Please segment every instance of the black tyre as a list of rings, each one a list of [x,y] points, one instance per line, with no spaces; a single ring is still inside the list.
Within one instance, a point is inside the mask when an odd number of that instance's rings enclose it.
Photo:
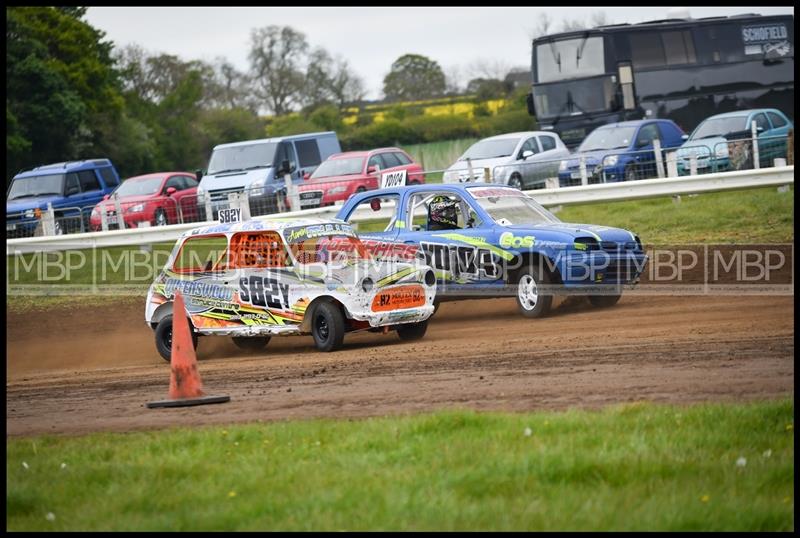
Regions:
[[[155,211],[154,217],[154,226],[164,226],[168,224],[168,220],[165,211],[160,208]]]
[[[155,331],[155,340],[157,349],[162,358],[168,362],[171,362],[172,336],[172,314],[162,319],[157,325]],[[191,333],[193,346],[196,350],[198,339],[197,334],[193,331],[191,321],[187,319]]]
[[[326,302],[322,302],[317,304],[312,314],[312,333],[317,349],[324,352],[335,351],[341,347],[345,330],[345,324],[344,317],[340,308],[333,304]]]
[[[635,181],[638,179],[638,175],[635,166],[631,165],[630,165],[625,168],[625,181]]]
[[[264,337],[232,337],[233,343],[240,349],[248,351],[260,351],[266,347],[270,340],[269,335]]]
[[[411,341],[418,340],[424,337],[428,324],[428,319],[417,323],[398,325],[396,328],[398,335],[402,341]]]
[[[517,174],[513,174],[509,180],[508,185],[515,188],[522,190],[523,185],[522,182],[521,177]]]
[[[524,316],[530,318],[537,318],[545,316],[549,311],[552,304],[553,296],[550,294],[542,294],[539,285],[549,283],[549,279],[546,271],[536,266],[530,265],[521,269],[518,274],[516,279],[517,291],[516,299],[520,313]]]
[[[597,295],[589,296],[589,300],[592,305],[599,308],[603,308],[610,307],[616,304],[621,298],[622,294],[608,295]]]
[[[363,186],[359,186],[356,190],[355,193],[361,193],[366,191],[368,189],[362,185]]]

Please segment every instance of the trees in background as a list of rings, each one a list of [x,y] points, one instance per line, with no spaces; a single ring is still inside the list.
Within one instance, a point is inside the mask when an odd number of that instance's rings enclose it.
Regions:
[[[392,64],[390,72],[385,76],[383,83],[383,91],[387,100],[392,101],[409,101],[439,97],[445,94],[446,86],[445,75],[438,63],[424,56],[416,54],[407,54],[400,57]]]

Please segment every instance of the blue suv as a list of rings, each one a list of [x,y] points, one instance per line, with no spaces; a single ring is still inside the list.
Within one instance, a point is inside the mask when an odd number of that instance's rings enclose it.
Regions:
[[[671,120],[656,119],[630,121],[610,124],[597,128],[586,137],[577,150],[568,160],[561,161],[559,169],[559,183],[561,187],[581,184],[580,157],[585,157],[585,164],[589,184],[598,183],[628,181],[657,176],[653,141],[658,139],[663,150],[679,147],[684,141],[685,132]]]
[[[58,217],[73,217],[78,224],[72,231],[88,231],[86,224],[93,208],[106,195],[111,193],[120,183],[119,175],[109,159],[93,159],[52,164],[37,167],[31,170],[20,172],[14,177],[7,193],[7,238],[33,236],[41,215],[51,203],[56,215],[56,233],[66,233],[65,220]]]

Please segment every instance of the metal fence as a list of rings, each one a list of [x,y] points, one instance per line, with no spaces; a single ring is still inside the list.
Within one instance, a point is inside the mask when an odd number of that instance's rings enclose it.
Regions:
[[[445,183],[480,182],[509,184],[523,190],[546,189],[723,172],[764,168],[793,162],[792,148],[787,136],[744,138],[713,144],[696,143],[676,148],[661,149],[658,144],[652,150],[595,152],[548,160],[535,160],[488,168],[466,163],[460,169],[411,172],[406,179],[407,183],[439,182],[441,178]],[[289,181],[275,185],[238,189],[226,189],[190,194],[167,196],[147,201],[125,201],[113,196],[94,206],[38,209],[7,215],[7,239],[18,238],[215,221],[221,209],[240,208],[244,218],[329,206],[342,203],[354,193],[381,187],[381,171],[371,180],[306,181],[296,184]]]

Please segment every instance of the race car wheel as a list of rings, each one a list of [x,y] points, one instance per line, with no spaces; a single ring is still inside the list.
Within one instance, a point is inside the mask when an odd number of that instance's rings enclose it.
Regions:
[[[616,304],[620,299],[622,294],[608,295],[597,295],[589,296],[589,301],[593,306],[603,308],[610,307]]]
[[[522,269],[517,280],[517,303],[520,311],[525,317],[534,318],[542,317],[549,312],[553,299],[552,295],[548,295],[542,294],[539,288],[539,284],[545,284],[547,279],[540,276],[540,271],[538,267],[529,266]]]
[[[171,362],[172,334],[172,314],[162,319],[157,325],[155,331],[155,338],[157,350],[164,360]],[[198,339],[197,334],[191,330],[192,325],[189,319],[189,324],[193,345],[196,350]]]
[[[312,333],[317,349],[325,352],[338,350],[341,347],[345,330],[345,326],[344,317],[341,311],[336,305],[326,302],[321,302],[315,308],[312,315]]]
[[[509,179],[508,186],[516,188],[522,190],[522,182],[520,176],[516,174],[515,174]]]
[[[428,324],[428,319],[420,322],[409,324],[398,325],[396,329],[401,340],[410,341],[418,340],[424,337]]]
[[[259,351],[265,348],[270,340],[270,336],[264,337],[232,337],[233,343],[240,349],[248,351]]]

